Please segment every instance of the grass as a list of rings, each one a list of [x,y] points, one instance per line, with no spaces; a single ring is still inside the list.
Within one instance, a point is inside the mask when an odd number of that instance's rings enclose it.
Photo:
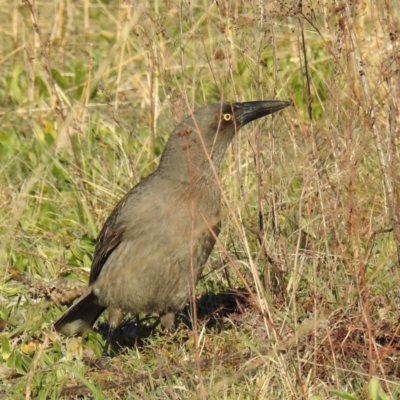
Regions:
[[[333,399],[345,393],[361,398],[382,398],[398,398],[400,392],[398,303],[400,230],[398,195],[398,104],[399,92],[398,39],[399,5],[377,0],[338,4],[314,2],[271,2],[208,1],[174,2],[79,2],[42,0],[9,3],[0,8],[0,210],[0,245],[1,393],[4,398],[183,398],[241,399],[266,398],[298,399],[311,398]],[[55,333],[52,324],[65,309],[53,299],[87,281],[95,238],[111,210],[126,191],[155,169],[170,131],[191,109],[222,99],[238,101],[276,98],[293,101],[294,107],[242,129],[229,151],[221,176],[225,196],[223,230],[197,289],[200,319],[192,327],[186,316],[174,335],[153,327],[155,319],[142,322],[139,341],[134,321],[124,324],[113,348],[115,355],[110,361],[113,371],[101,371],[92,363],[104,344],[105,319],[84,338],[68,339]],[[212,307],[230,305],[218,322],[206,317]],[[223,293],[248,286],[250,293],[244,298]],[[374,376],[385,393],[377,391]]]

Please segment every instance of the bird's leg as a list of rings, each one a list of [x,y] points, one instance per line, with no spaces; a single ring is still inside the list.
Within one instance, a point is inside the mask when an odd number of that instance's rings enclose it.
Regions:
[[[165,313],[160,313],[160,319],[161,323],[165,329],[169,330],[170,332],[174,332],[175,330],[175,313],[171,312],[167,312]]]
[[[116,326],[114,326],[110,325],[105,344],[103,348],[102,354],[101,357],[108,357],[108,349],[112,338],[115,332],[116,328]]]
[[[101,357],[108,357],[108,349],[116,329],[120,324],[122,320],[123,316],[123,314],[122,309],[118,308],[115,308],[111,307],[109,313],[109,329],[108,333]]]

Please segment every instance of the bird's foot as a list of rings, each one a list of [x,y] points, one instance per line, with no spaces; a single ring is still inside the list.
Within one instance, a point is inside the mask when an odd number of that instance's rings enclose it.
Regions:
[[[94,361],[94,366],[99,369],[104,371],[115,372],[119,372],[119,371],[115,369],[112,365],[110,361],[111,360],[109,356],[106,354],[107,355],[102,354],[102,356]]]

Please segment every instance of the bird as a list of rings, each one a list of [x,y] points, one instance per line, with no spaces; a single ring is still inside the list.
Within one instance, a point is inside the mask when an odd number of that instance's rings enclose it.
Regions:
[[[55,329],[67,336],[82,335],[93,326],[95,322],[105,310],[109,310],[108,319],[109,329],[101,356],[107,357],[109,345],[116,330],[127,312],[136,317],[142,313],[158,315],[165,329],[173,329],[175,320],[175,313],[184,307],[191,295],[219,234],[221,227],[221,186],[219,182],[219,171],[227,149],[238,130],[250,122],[278,111],[290,105],[290,102],[277,100],[242,102],[222,102],[206,105],[192,112],[177,125],[170,135],[156,170],[144,178],[121,199],[107,219],[96,241],[87,291],[54,324]]]

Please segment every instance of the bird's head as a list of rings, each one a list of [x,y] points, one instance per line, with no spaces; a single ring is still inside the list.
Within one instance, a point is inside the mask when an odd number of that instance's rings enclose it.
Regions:
[[[175,176],[180,180],[188,179],[191,174],[202,174],[207,172],[211,163],[218,169],[222,161],[227,148],[238,130],[252,121],[280,110],[292,104],[286,101],[272,100],[268,101],[240,102],[236,103],[225,102],[207,105],[195,111],[186,117],[174,130],[171,134],[160,162],[159,170]]]

